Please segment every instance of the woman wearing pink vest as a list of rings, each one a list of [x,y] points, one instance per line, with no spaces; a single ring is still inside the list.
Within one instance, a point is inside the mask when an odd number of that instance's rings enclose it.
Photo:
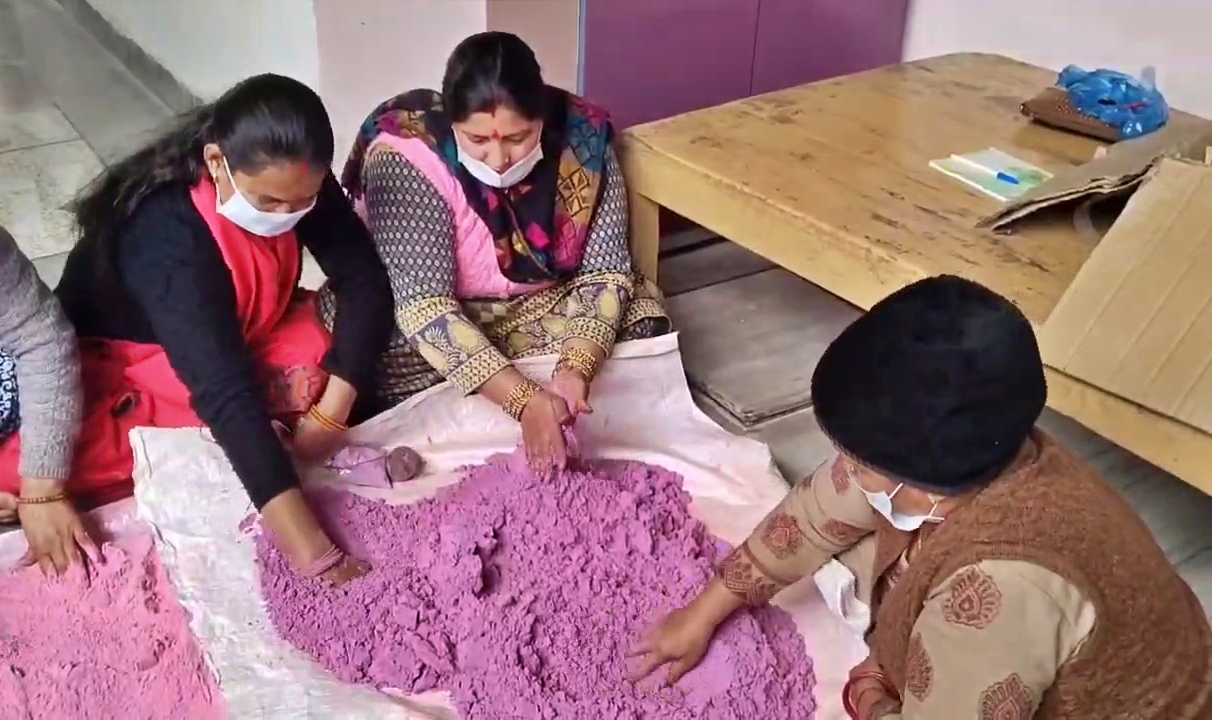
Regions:
[[[399,95],[376,108],[364,123],[341,178],[364,217],[391,278],[395,300],[397,333],[380,362],[376,387],[383,408],[446,379],[468,394],[480,392],[521,423],[528,459],[540,474],[563,464],[566,451],[561,427],[591,409],[588,400],[592,378],[617,341],[652,336],[670,329],[658,290],[633,271],[628,247],[626,194],[605,113],[567,92],[545,85],[532,50],[515,35],[488,31],[461,41],[448,62],[441,92],[417,90]],[[561,355],[550,382],[540,386],[511,366],[512,359],[545,354]],[[332,295],[321,292],[321,315],[333,318]]]

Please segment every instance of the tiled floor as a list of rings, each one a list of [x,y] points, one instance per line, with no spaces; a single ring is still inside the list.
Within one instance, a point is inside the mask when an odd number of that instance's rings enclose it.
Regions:
[[[169,124],[173,116],[168,107],[142,85],[90,35],[80,28],[53,0],[0,0],[0,223],[11,232],[50,286],[58,282],[65,254],[74,242],[71,218],[64,205],[107,164],[116,161]],[[316,288],[323,277],[309,257],[304,269],[304,284]]]
[[[71,217],[65,206],[75,193],[102,171],[103,165],[127,152],[139,138],[169,120],[172,114],[51,0],[0,0],[0,222],[14,234],[25,253],[34,259],[45,279],[53,286],[62,268],[63,255],[74,242]]]

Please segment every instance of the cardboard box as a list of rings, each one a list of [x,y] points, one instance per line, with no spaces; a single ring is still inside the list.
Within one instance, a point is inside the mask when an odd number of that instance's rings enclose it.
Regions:
[[[1131,193],[1123,211],[1103,236],[1038,333],[1045,363],[1058,371],[1212,435],[1212,164],[1212,123],[1183,123],[1149,137],[1115,146],[1107,154],[1049,182],[981,222],[986,227],[1005,229],[1016,220],[1058,204],[1113,193]]]

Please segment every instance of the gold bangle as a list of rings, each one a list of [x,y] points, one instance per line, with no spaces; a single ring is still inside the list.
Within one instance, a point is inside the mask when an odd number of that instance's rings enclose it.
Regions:
[[[334,432],[344,432],[348,430],[347,426],[338,422],[319,409],[316,405],[312,405],[307,412],[306,416],[318,424],[325,429]]]
[[[599,361],[594,354],[584,349],[574,347],[563,350],[556,366],[556,371],[565,369],[574,371],[582,375],[585,380],[592,380],[596,373]]]
[[[67,496],[65,492],[59,492],[54,494],[45,496],[28,497],[18,496],[17,501],[18,505],[36,505],[56,503],[67,500]]]
[[[502,409],[512,418],[519,421],[526,406],[532,398],[542,390],[541,386],[529,378],[525,378],[511,389],[502,404]]]

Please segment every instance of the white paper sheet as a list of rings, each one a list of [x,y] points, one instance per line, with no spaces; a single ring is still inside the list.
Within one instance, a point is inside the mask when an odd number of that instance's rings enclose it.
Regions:
[[[328,718],[364,719],[450,717],[438,695],[406,701],[336,681],[275,635],[261,601],[252,541],[237,528],[253,509],[220,449],[202,431],[138,429],[131,434],[136,458],[135,480],[139,515],[153,527],[166,566],[192,619],[191,624],[214,668],[233,717],[279,719]],[[620,345],[595,382],[592,403],[596,412],[578,421],[577,433],[585,456],[635,459],[658,464],[683,474],[695,513],[716,535],[737,544],[788,491],[765,445],[729,434],[703,415],[691,401],[674,335]],[[421,452],[427,465],[422,477],[394,490],[350,489],[394,502],[412,502],[459,478],[456,468],[517,447],[521,435],[517,425],[482,397],[464,398],[450,385],[437,386],[353,431],[356,440],[389,446],[408,445]],[[863,645],[845,623],[829,613],[811,579],[783,592],[777,602],[793,614],[816,666],[818,719],[844,719],[839,694],[849,669],[866,655]],[[554,357],[520,362],[521,369],[538,379],[550,373]],[[309,481],[330,479],[318,474]]]

